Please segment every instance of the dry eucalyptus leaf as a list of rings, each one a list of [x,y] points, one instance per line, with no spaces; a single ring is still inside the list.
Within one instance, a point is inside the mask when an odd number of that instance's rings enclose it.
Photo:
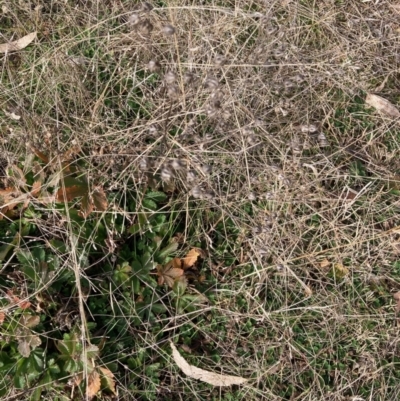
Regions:
[[[172,355],[175,362],[178,366],[186,375],[190,377],[215,386],[225,386],[238,385],[246,383],[248,379],[236,376],[223,375],[201,369],[189,364],[180,354],[176,347],[171,340],[170,344],[172,351]]]
[[[365,101],[367,105],[373,107],[380,112],[392,118],[399,118],[400,116],[400,112],[392,103],[385,99],[377,95],[371,94],[367,94],[366,99]]]
[[[0,53],[6,53],[14,51],[18,51],[23,49],[26,47],[36,38],[37,34],[36,32],[33,32],[15,41],[3,44],[0,44]]]

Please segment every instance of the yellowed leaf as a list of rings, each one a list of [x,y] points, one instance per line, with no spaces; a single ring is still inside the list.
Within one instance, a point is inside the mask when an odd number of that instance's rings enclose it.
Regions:
[[[102,375],[103,387],[109,390],[114,394],[116,394],[115,386],[115,382],[113,373],[108,369],[107,368],[99,367],[100,372],[101,370]]]
[[[160,265],[157,266],[158,284],[162,285],[165,283],[172,288],[176,279],[180,277],[184,274],[184,269],[180,268],[181,264],[181,260],[179,258],[175,258],[164,266]]]
[[[171,340],[170,344],[172,351],[172,355],[175,362],[178,366],[186,375],[190,377],[215,386],[225,386],[238,385],[246,383],[249,380],[242,377],[236,376],[224,375],[201,369],[189,364],[180,354],[176,347]]]
[[[399,118],[400,116],[400,111],[390,102],[386,99],[374,94],[367,94],[366,99],[365,101],[367,105],[373,107],[380,112],[392,118]]]
[[[37,34],[36,32],[33,32],[15,41],[3,44],[0,44],[0,53],[5,53],[22,50],[26,47],[36,38]]]
[[[335,277],[339,278],[339,279],[343,278],[349,274],[349,270],[347,267],[340,263],[337,263],[333,265],[333,270]]]
[[[328,259],[326,259],[322,260],[319,264],[319,265],[321,269],[325,269],[330,266],[330,263]]]
[[[101,386],[101,381],[99,373],[95,370],[88,376],[88,380],[86,392],[88,398],[90,399],[94,397],[100,390]]]
[[[188,253],[185,258],[182,259],[183,265],[183,269],[187,269],[193,266],[196,262],[199,256],[201,256],[201,252],[200,250],[196,248],[192,248]]]

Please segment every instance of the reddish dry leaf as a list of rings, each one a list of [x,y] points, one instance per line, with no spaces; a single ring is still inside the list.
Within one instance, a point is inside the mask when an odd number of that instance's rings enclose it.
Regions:
[[[5,316],[6,316],[4,312],[0,312],[0,325],[4,322],[5,318]]]
[[[158,284],[162,285],[165,283],[172,288],[176,279],[180,277],[184,274],[184,270],[180,267],[181,265],[181,261],[179,258],[175,258],[164,266],[160,265],[157,266]]]
[[[22,309],[28,309],[31,305],[30,301],[22,300],[20,298],[13,294],[12,290],[8,290],[7,293],[8,296],[12,304],[16,304]]]
[[[93,371],[88,377],[88,380],[86,392],[88,398],[91,399],[100,391],[101,385],[101,381],[99,373],[97,371]]]
[[[57,192],[56,197],[56,202],[69,202],[76,198],[77,197],[81,197],[86,195],[87,193],[87,187],[83,185],[82,186],[78,185],[73,185],[69,187],[65,187],[65,194],[64,192],[64,188],[60,188]]]
[[[182,261],[183,269],[187,269],[193,266],[196,262],[199,256],[201,256],[201,252],[199,249],[195,248],[192,248],[188,253],[185,258],[182,259]]]
[[[43,153],[37,149],[33,147],[31,149],[38,158],[42,160],[45,164],[49,163],[49,158]]]
[[[32,186],[31,193],[32,196],[36,198],[38,195],[41,189],[41,182],[39,181],[35,181]]]
[[[106,195],[103,189],[101,188],[96,188],[93,193],[93,201],[95,206],[97,210],[101,211],[105,211],[107,208],[108,204]]]
[[[101,370],[102,375],[102,379],[104,383],[103,387],[109,390],[114,394],[116,394],[115,386],[115,382],[113,373],[108,369],[101,367],[99,367],[100,372]]]
[[[79,212],[79,215],[84,218],[87,218],[89,215],[93,210],[93,203],[89,196],[88,195],[84,195],[81,201],[81,208]]]

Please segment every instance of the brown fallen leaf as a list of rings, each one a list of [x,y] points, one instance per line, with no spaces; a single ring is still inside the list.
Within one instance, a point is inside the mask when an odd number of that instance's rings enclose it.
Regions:
[[[23,49],[29,45],[36,37],[37,36],[37,32],[33,32],[15,41],[3,44],[0,44],[0,53],[5,53],[22,50]]]
[[[88,399],[92,399],[100,390],[101,386],[101,381],[100,376],[98,372],[94,370],[88,377],[86,393]]]
[[[393,295],[394,300],[396,301],[396,305],[395,310],[396,314],[400,313],[400,291],[399,291]]]
[[[4,322],[5,318],[5,316],[6,316],[4,312],[0,312],[0,325]]]
[[[172,288],[176,279],[180,278],[184,274],[184,270],[181,267],[181,261],[179,258],[175,258],[164,266],[160,265],[157,266],[158,284],[162,285],[165,283]]]
[[[94,204],[97,210],[101,211],[105,211],[107,208],[108,204],[106,195],[103,189],[101,188],[96,188],[93,193],[93,196],[92,194]]]
[[[201,256],[201,252],[200,250],[196,248],[192,248],[184,258],[182,258],[182,265],[183,269],[187,269],[193,266],[196,262],[199,256]]]
[[[242,377],[236,376],[224,375],[201,369],[189,364],[180,354],[174,344],[170,340],[170,344],[172,351],[172,355],[175,362],[178,366],[186,375],[190,377],[215,386],[225,386],[238,385],[246,383],[249,380]]]
[[[373,107],[380,112],[392,118],[399,118],[400,116],[400,111],[390,102],[386,99],[374,94],[367,94],[366,98],[365,103],[370,106]]]

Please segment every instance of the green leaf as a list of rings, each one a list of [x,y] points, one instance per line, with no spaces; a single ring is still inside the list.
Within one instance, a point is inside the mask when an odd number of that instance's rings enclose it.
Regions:
[[[179,244],[176,242],[172,242],[169,244],[164,248],[158,252],[157,258],[160,262],[160,263],[164,261],[165,258],[178,249]]]
[[[39,401],[41,400],[41,396],[43,389],[43,387],[41,386],[37,386],[32,393],[31,398],[30,396],[30,401]]]
[[[132,276],[132,285],[133,293],[135,294],[139,294],[140,292],[140,285],[141,283],[138,277],[134,276],[133,278]]]
[[[162,192],[157,191],[154,191],[147,193],[145,197],[147,199],[153,200],[156,202],[162,202],[164,201],[168,198],[166,194]]]
[[[145,197],[142,202],[142,206],[147,209],[149,209],[153,211],[156,211],[158,208],[157,204],[152,200],[150,199],[146,199]]]
[[[91,345],[86,348],[86,353],[87,359],[94,359],[98,357],[99,353],[99,348],[95,345]]]
[[[19,262],[24,266],[29,266],[33,264],[34,263],[34,259],[32,253],[28,251],[23,250],[19,250],[16,255]]]
[[[18,389],[23,389],[25,387],[26,381],[24,376],[19,374],[16,374],[14,377],[14,386]]]
[[[160,303],[156,303],[151,306],[151,308],[153,313],[157,314],[161,314],[167,312],[167,308],[162,304]]]

